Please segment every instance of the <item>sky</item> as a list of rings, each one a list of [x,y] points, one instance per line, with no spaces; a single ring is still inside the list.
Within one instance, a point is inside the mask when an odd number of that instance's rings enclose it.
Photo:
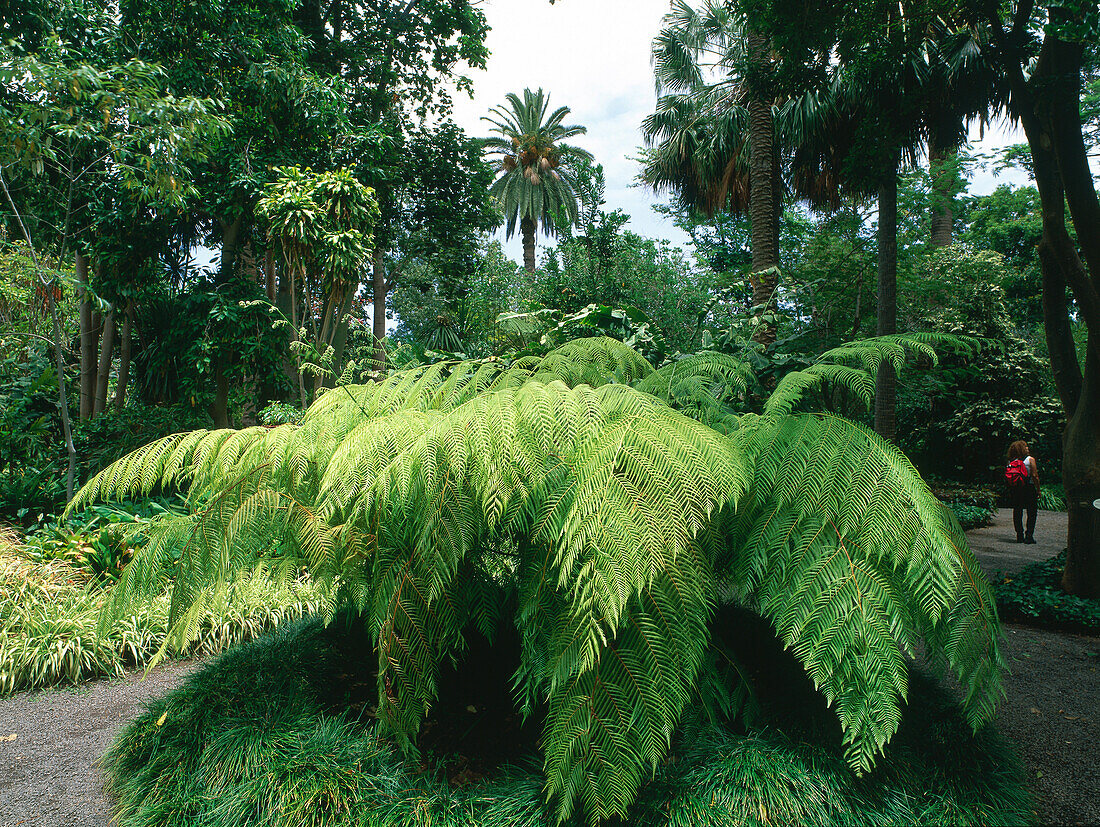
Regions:
[[[634,160],[642,143],[640,123],[655,107],[656,99],[650,55],[652,41],[670,4],[667,0],[559,0],[552,6],[548,0],[485,0],[482,7],[491,29],[486,42],[491,53],[486,70],[472,72],[474,98],[455,92],[454,120],[472,136],[485,136],[490,125],[481,119],[494,106],[503,104],[506,93],[541,87],[551,94],[551,108],[564,105],[572,110],[565,123],[586,125],[588,132],[569,141],[589,150],[604,167],[607,183],[607,209],[621,209],[632,217],[628,228],[645,236],[686,244],[687,236],[651,208],[661,200],[647,189],[634,185],[640,166]],[[999,145],[1023,142],[1023,135],[1004,125],[994,125],[980,142],[977,129],[972,132],[973,149],[985,152]],[[1000,177],[980,171],[975,173],[970,191],[985,195],[1002,182],[1027,183],[1022,172]],[[523,258],[518,236],[506,245],[507,252],[517,261]],[[539,249],[549,240],[539,236]]]

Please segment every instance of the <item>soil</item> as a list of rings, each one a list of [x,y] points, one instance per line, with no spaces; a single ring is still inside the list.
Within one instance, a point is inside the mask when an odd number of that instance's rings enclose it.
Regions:
[[[97,761],[120,729],[142,711],[144,702],[178,685],[198,665],[193,662],[174,662],[161,666],[144,678],[139,673],[118,681],[95,681],[77,687],[18,694],[0,701],[0,827],[107,827],[110,811]],[[1005,677],[1006,696],[998,709],[998,726],[1016,745],[1037,803],[1037,817],[1040,824],[1100,824],[1100,726],[1096,717],[1100,691],[1100,639],[1006,624],[1004,650],[1011,671]],[[1028,563],[1052,557],[1064,547],[1065,513],[1039,512],[1034,545],[1016,544],[1009,510],[1000,510],[992,526],[967,533],[972,546],[986,573],[1016,571]],[[456,755],[456,761],[441,768],[454,784],[476,779],[483,769]],[[472,725],[485,709],[465,710]],[[455,748],[441,732],[436,734],[444,750]]]

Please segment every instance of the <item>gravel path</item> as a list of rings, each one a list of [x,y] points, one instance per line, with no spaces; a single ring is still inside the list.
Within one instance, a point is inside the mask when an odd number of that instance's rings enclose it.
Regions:
[[[198,664],[193,661],[177,661],[161,665],[142,680],[141,672],[122,679],[93,681],[79,686],[24,693],[0,700],[0,827],[107,827],[111,808],[102,787],[102,777],[96,762],[123,726],[142,712],[144,701],[163,694],[181,682]]]
[[[122,726],[141,712],[143,703],[179,684],[196,666],[193,661],[164,664],[143,680],[136,674],[119,681],[97,681],[74,688],[25,693],[0,700],[0,827],[107,827],[109,810],[97,761]],[[1011,671],[1005,680],[1007,694],[998,711],[998,725],[1016,743],[1038,803],[1038,814],[1041,824],[1100,824],[1100,728],[1096,701],[1100,700],[1100,638],[1050,632],[1005,624],[1005,652]],[[968,533],[972,547],[986,572],[1013,572],[1030,562],[1051,557],[1065,546],[1065,513],[1040,512],[1036,529],[1037,545],[1016,545],[1009,510],[999,511],[993,526]]]

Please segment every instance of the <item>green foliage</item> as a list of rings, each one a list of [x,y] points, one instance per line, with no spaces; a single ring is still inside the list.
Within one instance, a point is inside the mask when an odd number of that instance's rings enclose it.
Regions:
[[[947,506],[952,509],[961,527],[965,531],[990,525],[993,519],[993,510],[965,503],[953,502],[947,502]]]
[[[930,482],[932,493],[954,512],[962,528],[966,530],[990,525],[997,506],[998,494],[990,487],[974,487],[963,484],[941,480]]]
[[[204,612],[240,571],[262,564],[279,578],[304,568],[333,591],[328,616],[347,603],[361,616],[377,654],[377,716],[384,729],[409,751],[437,691],[438,667],[461,651],[468,626],[490,634],[510,603],[523,651],[513,685],[521,710],[547,709],[542,737],[546,795],[558,821],[582,811],[592,822],[627,812],[644,781],[660,767],[682,714],[700,697],[711,707],[717,690],[707,675],[710,618],[720,595],[733,596],[769,620],[838,714],[849,766],[868,772],[898,726],[907,689],[906,657],[923,641],[936,660],[960,677],[967,719],[975,729],[989,719],[1001,688],[998,625],[989,586],[979,575],[960,528],[900,453],[851,421],[813,411],[813,395],[839,388],[866,401],[874,388],[870,376],[882,360],[901,364],[909,350],[933,359],[932,342],[966,346],[946,337],[912,336],[849,344],[780,382],[761,415],[736,416],[735,398],[714,399],[723,414],[721,431],[678,412],[657,396],[633,388],[656,373],[639,353],[612,339],[587,337],[537,358],[440,363],[397,372],[371,385],[341,387],[320,397],[298,425],[179,434],[150,444],[97,475],[77,496],[72,507],[167,488],[186,492],[192,513],[160,520],[113,590],[104,624],[159,594],[165,568],[178,565],[169,618],[172,644],[183,647],[199,633]],[[728,360],[706,357],[713,368],[705,393],[742,375]],[[670,396],[676,381],[649,389]]]
[[[0,358],[0,518],[24,525],[32,524],[39,514],[50,512],[64,502],[65,488],[60,471],[60,423],[56,397],[56,371],[52,361],[44,350],[33,346],[20,349],[11,355]]]
[[[145,667],[164,649],[176,655],[208,655],[218,653],[271,629],[282,622],[316,612],[323,600],[321,591],[304,581],[276,581],[258,574],[242,573],[229,590],[223,590],[196,620],[196,631],[189,645],[177,648],[167,645],[169,601],[165,593],[104,625],[100,623],[101,612],[111,593],[100,587],[87,571],[86,551],[78,568],[62,558],[47,559],[41,551],[56,552],[49,540],[27,550],[0,548],[0,695],[102,676],[120,677],[124,668]]]
[[[272,402],[262,409],[257,416],[258,424],[270,427],[291,423],[296,424],[300,422],[303,412],[294,406],[284,402]]]
[[[1068,594],[1062,589],[1061,582],[1066,560],[1065,550],[1048,560],[1029,565],[1013,576],[1003,576],[993,582],[999,610],[1005,619],[1039,626],[1091,634],[1100,634],[1100,601]]]
[[[653,324],[673,349],[690,352],[698,348],[703,324],[713,324],[722,312],[714,309],[713,294],[721,280],[712,273],[693,267],[680,250],[665,242],[658,242],[616,229],[613,233],[606,227],[589,227],[587,235],[561,241],[548,255],[544,267],[528,275],[520,291],[521,308],[556,308],[568,313],[593,305],[623,308],[636,307],[652,320]]]
[[[542,802],[540,774],[526,758],[471,783],[447,784],[422,768],[402,762],[354,700],[356,674],[349,674],[348,662],[364,644],[340,622],[324,630],[314,620],[281,628],[272,635],[227,653],[208,664],[127,727],[104,759],[120,827],[193,821],[217,827],[271,827],[288,824],[389,827],[428,823],[445,827],[545,827],[555,821]],[[1003,740],[988,728],[973,736],[955,707],[923,677],[914,676],[911,713],[875,774],[857,780],[829,747],[808,744],[779,729],[745,734],[708,724],[685,727],[674,743],[675,760],[661,765],[621,823],[626,827],[692,827],[740,824],[931,825],[1030,824],[1031,815],[1019,768]]]

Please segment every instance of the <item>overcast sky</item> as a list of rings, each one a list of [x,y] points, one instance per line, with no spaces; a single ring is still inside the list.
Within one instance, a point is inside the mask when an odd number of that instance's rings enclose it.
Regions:
[[[607,180],[607,210],[620,208],[631,216],[630,228],[643,235],[685,243],[687,237],[650,208],[658,199],[649,190],[632,185],[639,168],[634,160],[642,143],[640,123],[654,108],[656,99],[650,56],[651,43],[669,6],[669,0],[560,0],[552,6],[548,0],[486,0],[482,7],[492,28],[487,41],[491,53],[486,70],[472,73],[475,94],[472,100],[464,93],[455,94],[455,119],[471,136],[486,136],[488,124],[480,119],[493,106],[503,104],[506,93],[541,87],[551,94],[551,107],[568,106],[573,111],[566,122],[585,125],[588,133],[571,141],[589,150],[604,167]],[[983,151],[1000,144],[1022,142],[1022,137],[995,126],[975,149]],[[991,173],[977,173],[971,191],[981,193],[991,192],[998,182]],[[518,237],[506,246],[513,259],[522,259]],[[1025,178],[1018,173],[1012,180],[1024,184]],[[539,236],[540,249],[547,240]]]

